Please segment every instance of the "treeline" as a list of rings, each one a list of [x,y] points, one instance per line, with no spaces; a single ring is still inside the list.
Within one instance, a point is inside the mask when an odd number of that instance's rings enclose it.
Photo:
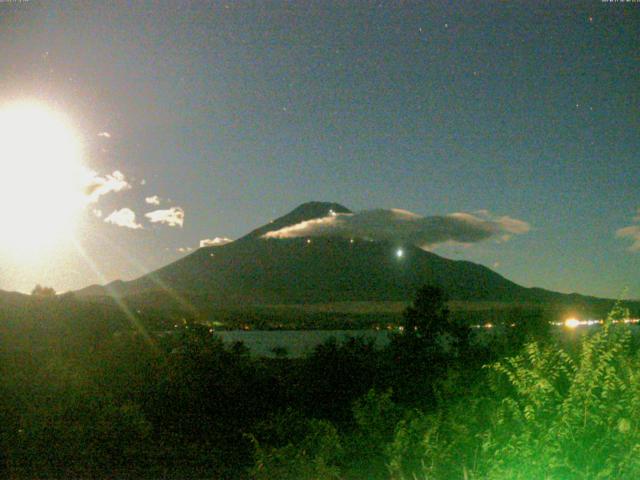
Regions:
[[[73,318],[48,327],[5,328],[3,339],[20,337],[21,349],[2,342],[0,364],[0,476],[12,478],[102,478],[357,479],[530,479],[638,478],[639,474],[640,424],[640,375],[635,370],[639,349],[627,326],[607,323],[595,332],[578,338],[553,336],[542,318],[528,315],[494,326],[503,333],[489,336],[484,343],[473,342],[471,327],[450,314],[442,290],[425,286],[403,316],[403,330],[383,349],[376,349],[368,339],[329,340],[303,359],[252,357],[242,343],[224,344],[207,326],[184,322],[175,334],[157,338],[135,323],[105,326],[98,311],[94,322],[80,322]],[[619,309],[612,312],[610,319],[625,316]],[[24,348],[31,342],[39,348]]]

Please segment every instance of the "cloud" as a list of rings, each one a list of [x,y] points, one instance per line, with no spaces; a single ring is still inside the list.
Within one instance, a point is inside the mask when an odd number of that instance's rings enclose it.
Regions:
[[[632,252],[640,252],[640,225],[632,225],[625,227],[621,228],[616,231],[616,237],[620,238],[624,238],[628,237],[632,240],[632,244],[629,246],[628,250]],[[635,222],[640,222],[640,207],[631,221]]]
[[[187,253],[193,251],[193,248],[191,247],[181,247],[177,248],[177,251],[181,253]]]
[[[156,205],[160,205],[160,199],[158,195],[152,195],[154,196],[147,197],[145,198],[145,202],[148,204]]]
[[[89,172],[89,177],[86,182],[85,191],[85,195],[90,203],[95,203],[102,196],[112,192],[118,192],[130,189],[131,185],[127,181],[123,173],[117,170],[103,177],[98,175],[94,172]]]
[[[427,249],[446,243],[471,244],[486,240],[506,241],[512,236],[528,232],[531,227],[527,222],[506,216],[493,217],[486,211],[480,211],[473,214],[461,212],[448,215],[423,217],[409,211],[397,209],[375,209],[352,214],[339,214],[307,221],[265,234],[264,238],[283,238],[317,236],[338,236],[348,238],[395,241],[412,244]]]
[[[103,220],[107,223],[110,223],[118,226],[123,227],[134,229],[141,229],[144,227],[140,224],[136,223],[136,215],[131,209],[127,208],[123,208],[113,212]]]
[[[104,132],[99,132],[97,135],[101,137],[107,138],[111,138],[111,134],[109,132],[103,131]]]
[[[205,239],[201,240],[199,245],[200,247],[219,246],[232,242],[233,240],[229,238],[225,237],[216,237],[212,239]]]
[[[616,236],[620,238],[626,237],[630,237],[634,243],[629,247],[629,251],[636,252],[640,251],[640,225],[633,225],[626,227],[622,228],[616,231]]]
[[[151,223],[160,223],[165,224],[171,227],[176,227],[174,226],[182,227],[184,222],[184,210],[180,207],[170,207],[172,208],[161,210],[156,210],[145,214],[145,217],[148,218]]]

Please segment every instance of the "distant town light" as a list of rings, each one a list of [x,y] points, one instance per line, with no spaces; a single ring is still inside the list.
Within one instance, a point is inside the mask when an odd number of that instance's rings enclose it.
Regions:
[[[404,255],[404,250],[401,248],[400,248],[396,250],[396,257],[398,258],[402,258]]]
[[[579,326],[581,322],[578,319],[574,318],[569,318],[565,320],[564,325],[568,328],[574,329],[575,328]]]

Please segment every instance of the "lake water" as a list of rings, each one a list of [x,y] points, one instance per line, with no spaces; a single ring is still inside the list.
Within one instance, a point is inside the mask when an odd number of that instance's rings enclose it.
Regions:
[[[248,347],[253,355],[274,357],[272,349],[279,347],[285,348],[289,357],[301,357],[311,352],[318,345],[333,337],[340,341],[350,337],[362,337],[373,339],[375,347],[383,347],[389,343],[389,336],[387,331],[366,330],[301,330],[297,331],[289,330],[259,331],[229,330],[231,331],[218,331],[214,333],[226,343],[241,341]]]
[[[363,337],[374,340],[374,345],[379,348],[386,346],[390,340],[389,332],[385,330],[276,330],[269,331],[253,330],[248,331],[240,330],[231,330],[229,331],[216,331],[215,335],[219,336],[225,343],[242,342],[248,347],[252,355],[271,357],[275,356],[272,350],[279,347],[286,349],[288,358],[302,357],[312,352],[314,348],[332,337],[342,341],[350,337]],[[500,335],[500,330],[494,329],[479,328],[473,330],[471,341],[483,345],[496,335]],[[559,325],[552,330],[561,335],[568,335],[577,338],[599,328],[601,325],[583,326],[576,329],[568,329]],[[635,334],[639,334],[640,329],[635,323],[630,330]]]

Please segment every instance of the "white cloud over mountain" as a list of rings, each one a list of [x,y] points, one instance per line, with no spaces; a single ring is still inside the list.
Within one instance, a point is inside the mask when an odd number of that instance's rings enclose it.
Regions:
[[[349,238],[353,237],[374,240],[389,240],[412,244],[425,249],[432,248],[440,244],[451,242],[470,244],[492,239],[499,241],[507,241],[514,235],[524,234],[532,228],[527,222],[507,216],[494,217],[487,211],[482,210],[473,214],[461,212],[447,215],[424,217],[406,210],[394,209],[375,209],[352,214],[338,214],[307,221],[265,234],[264,238],[285,238],[315,236],[337,236]]]
[[[185,214],[183,209],[180,207],[172,207],[168,209],[156,210],[145,214],[145,217],[152,223],[159,223],[167,225],[171,227],[183,227]]]
[[[200,244],[199,245],[200,247],[219,246],[232,242],[233,240],[229,238],[225,237],[216,237],[212,239],[206,239],[200,240]]]
[[[136,214],[130,209],[125,207],[125,208],[120,209],[113,212],[108,216],[104,220],[104,222],[113,224],[122,227],[133,229],[141,229],[144,227],[142,225],[136,222]]]

